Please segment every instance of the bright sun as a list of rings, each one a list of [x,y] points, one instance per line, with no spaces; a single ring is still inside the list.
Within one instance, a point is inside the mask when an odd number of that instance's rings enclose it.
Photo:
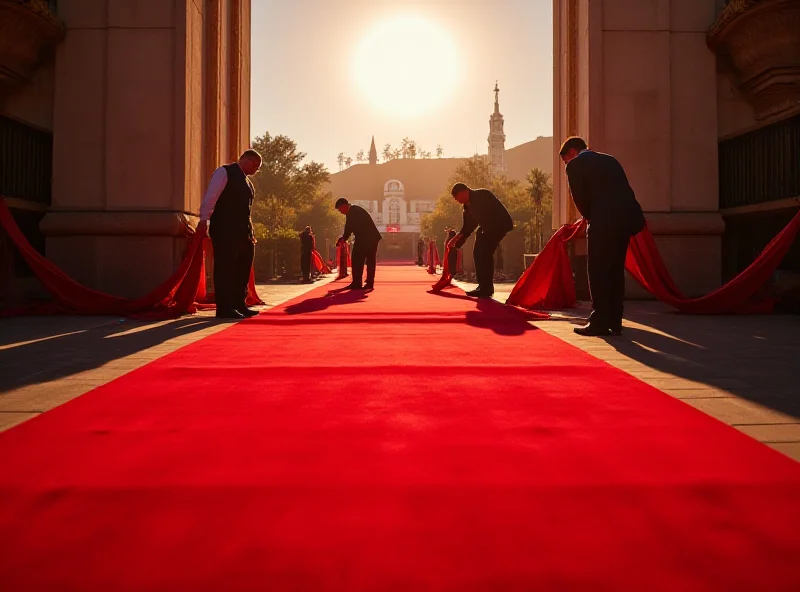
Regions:
[[[353,60],[353,72],[358,88],[374,106],[391,115],[407,117],[422,115],[443,103],[454,88],[458,75],[458,61],[455,46],[447,33],[434,22],[418,16],[403,15],[378,23],[358,44]]]

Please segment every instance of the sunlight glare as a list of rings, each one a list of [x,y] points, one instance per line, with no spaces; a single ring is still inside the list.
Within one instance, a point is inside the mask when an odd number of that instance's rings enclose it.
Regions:
[[[445,30],[433,21],[414,15],[401,15],[379,23],[358,44],[352,61],[353,73],[358,89],[372,105],[390,115],[408,117],[419,116],[444,103],[454,90],[458,77],[458,62],[455,44]]]

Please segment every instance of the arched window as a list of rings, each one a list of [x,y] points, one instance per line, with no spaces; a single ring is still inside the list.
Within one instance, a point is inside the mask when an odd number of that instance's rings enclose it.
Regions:
[[[392,192],[398,192],[399,190],[399,183],[395,182],[391,182],[389,185],[389,191]]]
[[[392,199],[389,203],[389,208],[388,206],[389,214],[389,224],[400,224],[400,202],[396,199]]]

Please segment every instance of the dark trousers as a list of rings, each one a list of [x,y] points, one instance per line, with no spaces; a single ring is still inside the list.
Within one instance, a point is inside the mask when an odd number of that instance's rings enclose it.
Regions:
[[[245,308],[245,302],[250,274],[254,258],[254,245],[246,236],[237,238],[212,236],[212,243],[214,251],[214,288],[217,310],[223,312]]]
[[[417,265],[420,266],[424,266],[424,247],[422,248],[418,248],[418,252]]]
[[[304,281],[309,281],[310,277],[311,262],[312,252],[301,251],[301,269]]]
[[[367,272],[366,285],[373,285],[374,281],[377,258],[378,243],[370,244],[372,243],[363,244],[356,240],[352,252],[352,284],[355,286],[361,286],[364,266],[366,262]]]
[[[453,248],[452,247],[448,255],[448,262],[449,272],[454,275],[457,273],[457,266],[458,250]]]
[[[494,294],[493,278],[494,274],[494,255],[496,250],[506,233],[501,234],[484,232],[483,228],[479,228],[476,234],[476,239],[474,247],[473,254],[479,290],[489,294]]]
[[[613,328],[621,326],[622,321],[625,284],[625,260],[630,238],[627,233],[595,232],[590,231],[588,237],[588,247],[587,268],[593,310],[590,318],[590,322],[604,328]]]

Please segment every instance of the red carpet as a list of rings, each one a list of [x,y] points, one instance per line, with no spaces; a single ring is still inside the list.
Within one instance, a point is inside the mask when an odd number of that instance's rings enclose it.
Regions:
[[[375,292],[326,294],[340,282],[191,345],[0,436],[0,591],[286,590],[799,590],[800,584],[800,465],[524,322],[495,303],[427,293],[431,277],[421,268],[380,268]]]

